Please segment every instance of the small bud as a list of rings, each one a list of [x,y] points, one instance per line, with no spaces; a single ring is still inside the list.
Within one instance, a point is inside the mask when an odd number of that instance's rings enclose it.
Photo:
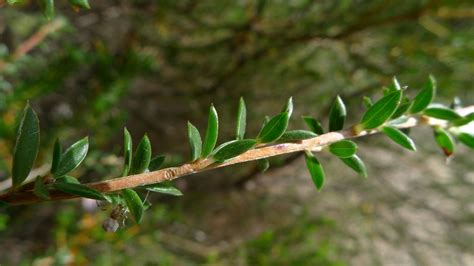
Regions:
[[[119,226],[119,224],[117,220],[111,218],[107,218],[102,224],[102,228],[107,232],[116,232],[118,230]]]

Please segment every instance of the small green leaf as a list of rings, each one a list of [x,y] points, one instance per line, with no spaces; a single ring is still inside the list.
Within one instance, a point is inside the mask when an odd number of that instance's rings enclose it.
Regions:
[[[130,170],[132,163],[132,151],[133,147],[132,142],[132,138],[130,132],[126,129],[128,128],[124,127],[124,168],[122,174],[122,176],[126,176],[129,175]]]
[[[40,198],[45,199],[45,200],[49,199],[49,192],[47,188],[43,182],[43,180],[41,176],[37,176],[34,186],[34,194]]]
[[[202,149],[202,142],[200,134],[197,128],[192,124],[188,121],[188,139],[191,150],[191,160],[194,161],[196,160],[200,157]]]
[[[138,174],[145,172],[147,170],[150,163],[152,150],[151,149],[151,144],[149,139],[147,135],[145,134],[141,140],[137,147],[134,155],[133,156],[130,172],[131,175]]]
[[[450,121],[451,124],[457,127],[463,126],[470,123],[474,121],[474,113],[471,113],[467,115],[461,118],[460,118]]]
[[[162,165],[165,160],[165,155],[158,155],[153,158],[152,158],[148,167],[149,171],[154,171],[159,169]]]
[[[426,109],[425,110],[423,114],[427,116],[443,120],[447,120],[449,121],[456,120],[461,118],[463,117],[453,110],[445,107],[430,107]]]
[[[26,179],[32,168],[35,162],[38,152],[40,141],[40,131],[38,118],[34,110],[30,106],[28,102],[22,114],[21,121],[17,131],[17,136],[14,149],[12,171],[13,187],[19,186]]]
[[[90,9],[90,6],[88,0],[69,0],[69,2],[72,6],[81,8]]]
[[[292,97],[290,97],[287,102],[282,111],[280,112],[284,113],[282,112],[287,112],[289,117],[291,117],[293,110],[293,102]]]
[[[56,184],[57,183],[61,182],[65,183],[69,183],[80,184],[80,183],[75,177],[64,175],[66,176],[62,176],[55,179]]]
[[[43,13],[45,17],[49,20],[51,20],[54,16],[54,0],[41,0],[42,2]]]
[[[145,189],[152,192],[156,192],[160,193],[165,194],[176,196],[182,196],[183,194],[180,190],[173,186],[172,185],[159,183],[160,184],[156,184],[150,185],[145,186]]]
[[[320,122],[313,118],[309,116],[303,116],[302,118],[308,127],[312,132],[317,134],[320,135],[324,134],[324,131]]]
[[[99,200],[105,200],[105,198],[103,194],[96,190],[82,184],[71,183],[65,182],[55,182],[53,185],[54,188],[61,191],[66,193],[69,194],[86,198],[94,199]]]
[[[256,141],[252,139],[246,139],[242,140],[234,140],[223,144],[218,147],[215,151],[212,157],[217,161],[220,162],[230,159],[243,153],[251,149],[256,145]]]
[[[236,138],[237,140],[241,140],[244,138],[246,127],[246,107],[244,99],[241,97],[239,101],[237,116],[236,134]]]
[[[412,139],[400,130],[396,128],[387,126],[382,128],[382,132],[395,142],[402,146],[403,147],[412,151],[416,151],[416,147],[415,144]]]
[[[390,119],[396,119],[406,114],[410,108],[412,104],[412,103],[407,97],[403,97],[403,99],[393,115],[392,115]]]
[[[268,159],[264,158],[265,159],[261,159],[257,161],[257,167],[262,173],[266,172],[269,168],[270,167],[270,163]]]
[[[340,158],[343,163],[344,163],[351,168],[361,176],[365,178],[368,176],[366,167],[362,160],[355,154],[353,156],[345,158]]]
[[[369,109],[373,104],[372,99],[370,97],[366,96],[364,96],[363,99],[363,103],[366,109]]]
[[[216,110],[212,104],[209,111],[208,124],[208,125],[205,138],[203,144],[201,155],[202,158],[208,157],[212,152],[217,142],[218,136],[218,115]]]
[[[385,96],[378,101],[371,107],[367,110],[363,117],[361,121],[361,125],[363,129],[373,129],[378,127],[385,123],[395,112],[397,108],[400,103],[402,96],[402,91],[398,90],[390,93]]]
[[[410,109],[410,113],[418,113],[424,110],[430,105],[434,98],[436,94],[436,82],[433,76],[430,76],[428,81],[425,83],[424,87],[416,96],[413,101],[413,103]]]
[[[85,158],[87,154],[89,145],[88,137],[84,137],[84,138],[78,141],[69,147],[61,157],[61,159],[57,171],[53,172],[54,177],[59,177],[65,175],[73,170],[79,166]]]
[[[280,137],[279,141],[282,142],[287,142],[298,141],[306,139],[313,138],[318,136],[317,134],[310,131],[304,130],[290,130],[292,131],[287,131]]]
[[[54,144],[53,153],[52,163],[50,172],[53,173],[57,171],[58,169],[62,153],[62,148],[58,138],[56,139]]]
[[[337,96],[336,100],[335,101],[331,107],[329,117],[329,130],[330,132],[334,131],[338,131],[343,129],[345,120],[347,114],[345,105],[340,96]]]
[[[341,158],[345,158],[353,156],[356,152],[357,150],[357,146],[354,142],[347,140],[342,140],[337,142],[336,142],[329,145],[329,151],[333,154]]]
[[[137,192],[136,192],[132,189],[123,189],[122,191],[122,195],[128,208],[132,214],[136,223],[139,224],[141,221],[143,216],[144,208],[143,203],[140,197]]]
[[[283,135],[287,128],[289,120],[289,116],[288,113],[284,112],[275,116],[269,120],[267,124],[263,127],[259,134],[257,138],[257,142],[260,143],[268,143],[273,142],[277,140]]]
[[[315,156],[309,151],[305,151],[305,158],[307,167],[310,173],[312,180],[319,192],[322,188],[324,184],[325,179],[325,175],[324,170],[322,166]]]
[[[452,156],[455,150],[455,142],[453,138],[449,132],[442,128],[436,128],[434,133],[435,135],[435,139],[440,148],[443,150],[444,154],[448,157]]]
[[[462,143],[468,147],[474,149],[474,135],[467,133],[460,133],[457,135],[457,139]]]

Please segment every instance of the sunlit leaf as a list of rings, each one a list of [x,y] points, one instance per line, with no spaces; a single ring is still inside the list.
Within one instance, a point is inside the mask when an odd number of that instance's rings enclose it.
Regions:
[[[371,129],[376,128],[384,124],[395,112],[397,108],[400,103],[402,96],[402,90],[398,90],[390,93],[383,97],[367,110],[362,119],[360,125],[364,129]]]
[[[188,121],[188,139],[191,151],[191,160],[194,161],[198,159],[200,157],[202,149],[202,142],[200,134],[197,128],[192,124]]]
[[[436,82],[433,76],[430,76],[428,81],[425,83],[424,87],[417,95],[414,99],[413,102],[412,106],[410,108],[410,112],[413,113],[418,113],[424,110],[430,105],[434,98],[436,94]]]
[[[84,138],[78,141],[69,147],[61,157],[61,159],[57,171],[53,172],[54,177],[59,177],[65,175],[70,172],[76,168],[82,163],[86,156],[88,151],[89,146],[88,137],[84,137]]]
[[[347,114],[345,105],[340,96],[337,96],[337,97],[332,106],[331,107],[329,115],[329,131],[335,131],[342,130],[344,126],[345,119]]]
[[[273,142],[277,140],[283,135],[287,128],[289,119],[289,116],[287,112],[284,112],[277,115],[270,119],[268,123],[263,127],[259,134],[257,138],[257,142],[262,143],[268,143]]]
[[[237,115],[236,133],[236,138],[237,140],[241,140],[243,139],[245,135],[246,125],[246,107],[244,99],[241,97],[239,101],[239,103]]]
[[[382,128],[382,132],[395,142],[403,147],[412,151],[416,151],[416,147],[415,144],[412,139],[400,130],[396,128],[387,126]]]
[[[287,112],[289,117],[291,117],[291,116],[293,112],[293,101],[292,97],[290,97],[287,102],[282,111],[282,113],[285,112]]]
[[[205,138],[203,144],[202,148],[201,157],[204,158],[210,155],[214,149],[215,146],[217,142],[218,136],[218,117],[217,112],[213,105],[211,105],[209,112],[208,121],[208,125]]]

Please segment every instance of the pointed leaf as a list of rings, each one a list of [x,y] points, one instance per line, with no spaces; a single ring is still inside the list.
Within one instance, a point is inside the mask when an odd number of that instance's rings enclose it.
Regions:
[[[149,171],[155,171],[159,169],[162,165],[165,160],[165,155],[158,155],[153,158],[152,158],[148,167]]]
[[[141,140],[137,147],[134,155],[133,156],[130,172],[131,175],[138,174],[145,172],[147,170],[150,163],[152,150],[151,149],[151,144],[149,139],[147,135],[145,134]]]
[[[26,179],[32,168],[35,162],[38,152],[40,141],[40,131],[38,118],[34,110],[27,104],[23,112],[20,124],[17,131],[17,136],[13,155],[12,178],[13,187],[19,186]]]
[[[434,98],[436,94],[436,82],[433,76],[430,76],[429,79],[422,90],[418,93],[416,97],[414,98],[413,103],[410,109],[410,113],[418,113],[424,110],[430,105]]]
[[[313,138],[318,136],[317,134],[310,131],[304,130],[290,130],[292,131],[287,131],[280,137],[279,141],[282,142],[287,142],[298,141],[306,139]]]
[[[330,110],[329,119],[329,130],[330,132],[334,131],[338,131],[343,129],[345,120],[347,114],[345,105],[340,96],[337,96],[337,97]]]
[[[473,134],[465,133],[461,133],[457,135],[457,139],[462,143],[468,147],[474,149],[474,136]]]
[[[345,158],[340,158],[342,162],[343,162],[348,166],[351,168],[361,176],[365,178],[368,176],[366,167],[362,160],[355,154],[353,156]]]
[[[325,175],[324,170],[322,166],[315,156],[310,152],[306,150],[305,154],[305,158],[307,167],[313,181],[313,182],[319,192],[322,188],[324,184],[325,179]]]
[[[203,144],[201,155],[202,158],[208,157],[212,152],[217,142],[218,136],[218,115],[216,110],[213,105],[211,105],[209,113],[208,121],[208,125],[205,138]]]
[[[284,113],[282,112],[287,112],[289,117],[291,117],[293,110],[293,102],[292,97],[290,97],[287,102],[282,111],[280,112]]]
[[[162,184],[161,183],[157,184],[149,185],[145,186],[145,189],[152,192],[156,192],[160,193],[165,194],[176,196],[182,196],[183,194],[180,190],[173,186],[168,184]]]
[[[128,208],[133,216],[136,223],[139,224],[141,221],[143,216],[144,208],[143,203],[139,195],[132,189],[123,189],[122,192],[122,196]]]
[[[96,190],[82,184],[78,184],[65,182],[55,182],[53,185],[54,188],[61,191],[66,193],[69,194],[86,198],[94,199],[99,200],[105,200],[105,198],[103,194]]]
[[[197,128],[192,124],[188,121],[188,139],[191,150],[191,160],[194,161],[196,160],[200,157],[202,149],[202,142],[200,134]]]
[[[463,117],[453,110],[445,107],[428,107],[423,113],[424,115],[435,118],[449,121],[456,120],[461,118]]]
[[[45,185],[41,176],[37,176],[34,187],[34,194],[40,198],[45,199],[45,200],[49,199],[49,192]]]
[[[288,113],[284,112],[275,116],[269,120],[267,124],[263,127],[259,134],[257,138],[257,142],[262,143],[268,143],[273,142],[277,140],[283,135],[287,128],[289,120],[289,116]]]
[[[320,135],[324,134],[324,131],[320,122],[313,118],[309,116],[303,116],[302,118],[308,127],[312,132],[317,134]]]
[[[361,125],[363,129],[373,129],[378,127],[385,123],[394,113],[400,103],[402,96],[402,91],[398,90],[390,93],[385,96],[378,101],[371,107],[367,110],[363,117],[361,121]]]
[[[449,132],[442,128],[438,128],[436,129],[435,130],[435,139],[440,148],[443,150],[444,154],[448,157],[452,156],[455,150],[455,143],[453,138]]]
[[[356,152],[357,150],[357,146],[354,142],[347,140],[342,140],[337,142],[336,142],[329,145],[329,151],[333,154],[341,158],[345,158],[353,156]]]
[[[212,157],[217,161],[220,162],[230,159],[239,155],[253,148],[256,144],[256,140],[250,139],[246,139],[242,140],[234,140],[223,144],[218,147],[214,153]]]
[[[236,138],[237,140],[241,140],[244,138],[246,127],[246,107],[244,99],[241,97],[239,101],[237,116],[236,134]]]
[[[130,170],[132,163],[132,151],[133,147],[132,142],[132,138],[130,133],[126,127],[124,127],[124,168],[121,176],[125,176],[129,175]]]
[[[53,173],[57,171],[58,169],[62,153],[62,148],[58,138],[55,142],[54,144],[53,153],[52,163],[50,172]]]
[[[53,172],[54,177],[59,177],[65,175],[73,170],[79,166],[85,158],[87,154],[89,145],[88,137],[84,137],[84,138],[71,145],[61,157],[61,159],[57,171]]]
[[[382,128],[382,132],[395,142],[403,147],[412,151],[416,151],[416,147],[415,144],[412,139],[400,130],[396,128],[387,126]]]

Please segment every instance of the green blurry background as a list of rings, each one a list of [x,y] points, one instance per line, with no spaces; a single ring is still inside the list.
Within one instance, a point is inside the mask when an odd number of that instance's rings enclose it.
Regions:
[[[40,116],[42,146],[37,167],[50,163],[53,140],[58,136],[67,144],[85,135],[90,135],[91,149],[85,164],[76,174],[86,181],[117,177],[121,169],[122,127],[127,125],[137,142],[146,131],[152,140],[154,153],[167,153],[167,165],[179,164],[189,158],[185,124],[189,120],[204,130],[208,106],[213,102],[221,116],[220,142],[232,137],[238,99],[244,95],[249,111],[249,134],[257,134],[264,116],[278,112],[288,97],[293,95],[296,108],[290,127],[303,127],[299,117],[308,114],[324,119],[333,98],[339,93],[349,106],[351,122],[361,116],[363,95],[378,97],[382,86],[389,84],[394,76],[411,89],[412,96],[431,73],[438,79],[439,100],[448,104],[456,94],[468,105],[474,103],[474,6],[472,1],[401,1],[381,0],[359,1],[278,1],[206,1],[91,1],[91,10],[73,10],[66,1],[56,1],[56,17],[47,21],[33,0],[9,6],[0,0],[0,181],[8,177],[17,115],[28,99]],[[363,140],[362,144],[371,172],[369,180],[361,180],[324,155],[330,177],[326,189],[320,194],[313,189],[298,157],[276,158],[271,161],[273,170],[261,175],[256,164],[248,164],[192,176],[175,182],[186,194],[180,198],[151,195],[152,209],[147,212],[142,226],[128,226],[115,234],[105,234],[99,225],[108,214],[86,201],[41,204],[0,212],[0,264],[11,265],[95,264],[100,265],[190,265],[203,263],[221,265],[345,265],[412,264],[431,265],[431,259],[445,265],[468,265],[474,262],[474,202],[473,195],[474,173],[465,149],[448,167],[432,143],[430,133],[422,130],[414,134],[422,150],[416,155],[401,151],[381,137]],[[428,222],[441,224],[430,229]],[[430,239],[440,231],[440,239]]]

